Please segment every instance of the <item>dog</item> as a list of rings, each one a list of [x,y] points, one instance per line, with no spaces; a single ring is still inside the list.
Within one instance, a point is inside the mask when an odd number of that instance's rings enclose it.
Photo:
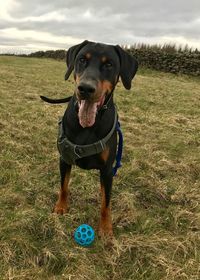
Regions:
[[[72,165],[76,165],[83,169],[96,169],[100,171],[101,199],[101,208],[99,228],[99,232],[100,236],[113,236],[113,231],[110,202],[113,178],[112,167],[115,160],[117,147],[117,134],[116,129],[117,117],[117,113],[115,105],[113,101],[113,92],[120,78],[125,89],[129,90],[131,87],[131,83],[138,69],[138,61],[117,45],[116,46],[92,42],[87,40],[79,44],[71,47],[67,51],[66,58],[67,70],[65,76],[66,81],[74,70],[75,90],[73,96],[61,99],[51,99],[47,97],[41,96],[44,101],[51,103],[59,103],[70,102],[59,125],[58,148],[60,155],[60,166],[61,186],[58,199],[55,205],[54,212],[62,215],[68,211],[69,185],[70,174]]]

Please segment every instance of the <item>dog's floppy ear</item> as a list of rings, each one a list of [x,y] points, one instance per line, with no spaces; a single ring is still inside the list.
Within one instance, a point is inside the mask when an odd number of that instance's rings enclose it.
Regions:
[[[66,57],[67,71],[65,75],[65,80],[67,80],[72,72],[74,68],[74,65],[75,59],[78,53],[81,49],[82,48],[90,42],[86,40],[81,43],[77,45],[70,47],[67,52]]]
[[[136,73],[138,68],[138,64],[137,60],[130,55],[119,46],[117,45],[115,48],[118,54],[120,61],[121,66],[120,67],[120,73],[121,79],[123,84],[126,89],[130,89],[131,87],[131,82],[134,77]]]

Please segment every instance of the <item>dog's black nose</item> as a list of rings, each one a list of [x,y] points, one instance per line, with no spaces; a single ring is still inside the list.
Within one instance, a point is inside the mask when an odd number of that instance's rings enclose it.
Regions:
[[[83,99],[87,99],[88,98],[95,92],[95,88],[91,85],[82,83],[82,84],[79,85],[78,88],[80,94]]]

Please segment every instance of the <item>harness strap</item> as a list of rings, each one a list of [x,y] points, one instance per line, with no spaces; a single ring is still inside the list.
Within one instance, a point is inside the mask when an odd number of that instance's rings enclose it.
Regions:
[[[63,128],[62,119],[60,120],[59,125],[59,133],[57,142],[57,146],[60,154],[64,161],[69,164],[75,164],[75,161],[80,158],[87,157],[101,152],[106,148],[106,144],[113,134],[116,128],[117,122],[117,111],[115,107],[115,112],[114,123],[112,128],[108,134],[102,139],[92,144],[86,145],[77,145],[68,140],[68,139],[64,134]]]

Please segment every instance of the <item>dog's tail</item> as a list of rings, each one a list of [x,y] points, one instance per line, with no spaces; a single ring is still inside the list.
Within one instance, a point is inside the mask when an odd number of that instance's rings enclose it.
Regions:
[[[52,99],[44,96],[40,96],[40,98],[44,101],[48,103],[55,104],[66,103],[70,101],[72,97],[73,96],[65,97],[67,98],[57,99]]]

